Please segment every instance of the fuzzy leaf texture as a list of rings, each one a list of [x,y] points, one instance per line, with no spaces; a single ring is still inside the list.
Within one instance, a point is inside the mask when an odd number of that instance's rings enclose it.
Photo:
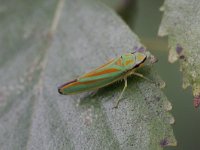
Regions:
[[[10,1],[2,0],[0,8],[0,26],[2,30],[0,32],[0,44],[1,46],[0,57],[0,147],[4,150],[57,150],[70,149],[74,150],[89,149],[110,149],[159,150],[168,145],[176,145],[176,141],[174,137],[171,125],[174,121],[173,117],[167,111],[171,109],[171,105],[159,87],[143,79],[136,77],[130,77],[128,80],[128,87],[120,104],[118,109],[112,109],[114,99],[118,97],[124,85],[122,81],[101,89],[95,95],[85,94],[66,96],[59,95],[57,89],[58,85],[75,78],[80,75],[104,63],[110,58],[115,57],[125,52],[130,52],[134,46],[141,46],[137,37],[119,17],[115,13],[100,2],[93,0],[43,0],[30,0]],[[147,77],[155,81],[161,81],[151,67],[146,67],[140,71]]]
[[[184,89],[191,85],[193,91],[194,99],[194,103],[199,101],[200,101],[200,46],[199,42],[200,36],[200,25],[199,27],[200,19],[200,0],[193,0],[189,1],[185,0],[179,0],[175,1],[171,0],[165,0],[164,4],[161,9],[164,13],[158,34],[161,36],[165,36],[168,35],[169,39],[169,48],[170,46],[169,55],[169,62],[174,62],[179,59],[180,61],[180,69],[183,73],[183,87]]]

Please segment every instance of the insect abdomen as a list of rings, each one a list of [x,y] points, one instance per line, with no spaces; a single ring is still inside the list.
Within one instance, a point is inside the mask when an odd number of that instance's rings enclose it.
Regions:
[[[74,80],[62,85],[59,88],[58,86],[58,91],[60,94],[67,95],[78,93],[91,90],[100,88],[110,84],[116,81],[117,80],[119,79],[115,77],[113,78],[108,78],[96,80],[84,82],[81,82],[77,80]]]

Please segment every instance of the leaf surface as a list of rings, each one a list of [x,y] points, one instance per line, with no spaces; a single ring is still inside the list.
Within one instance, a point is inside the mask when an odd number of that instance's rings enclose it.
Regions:
[[[173,117],[167,111],[171,109],[171,105],[164,94],[157,85],[136,77],[130,77],[128,80],[128,87],[120,104],[118,109],[112,109],[114,100],[118,97],[124,85],[122,81],[101,89],[94,95],[86,93],[76,95],[66,96],[59,95],[57,91],[57,86],[78,76],[104,63],[109,59],[126,52],[130,52],[133,47],[141,45],[136,35],[132,33],[126,24],[109,8],[99,2],[92,0],[78,0],[74,1],[70,0],[62,0],[58,1],[54,0],[42,1],[39,0],[33,1],[22,0],[16,4],[6,1],[2,1],[0,17],[1,21],[0,26],[5,29],[0,31],[0,42],[2,50],[0,52],[0,81],[1,85],[0,90],[0,147],[5,150],[12,150],[35,149],[39,150],[84,149],[115,149],[153,150],[162,149],[164,146],[176,144],[171,125],[174,121]],[[159,78],[151,67],[146,67],[139,71],[149,78],[159,82]]]
[[[199,27],[200,19],[200,1],[196,0],[189,1],[185,0],[180,0],[176,1],[170,0],[165,0],[165,2],[161,9],[164,13],[162,21],[160,27],[159,31],[159,35],[162,36],[168,35],[169,39],[169,49],[170,47],[169,56],[169,62],[174,62],[179,59],[180,61],[180,69],[183,73],[183,88],[188,88],[186,87],[191,86],[193,90],[193,94],[198,100],[200,95],[200,49],[199,43],[200,35],[200,25]]]

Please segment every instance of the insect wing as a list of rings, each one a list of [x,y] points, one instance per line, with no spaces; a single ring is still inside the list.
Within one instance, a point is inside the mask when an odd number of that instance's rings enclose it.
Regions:
[[[58,88],[58,92],[61,94],[67,95],[72,94],[74,94],[86,91],[98,89],[105,86],[110,84],[120,79],[120,76],[115,76],[117,77],[112,77],[103,79],[95,80],[86,82],[82,82],[75,80],[70,82],[63,85]]]
[[[65,94],[65,95],[69,94],[73,94],[86,91],[103,87],[112,83],[121,78],[124,72],[124,68],[120,66],[119,65],[120,60],[122,62],[121,58],[117,58],[115,59],[114,59],[105,64],[90,72],[85,74],[77,79],[64,84],[59,87],[58,90],[60,94]]]
[[[122,59],[120,58],[115,58],[117,59],[113,59],[107,63],[90,72],[85,74],[77,79],[79,80],[77,81],[83,82],[92,81],[102,79],[113,77],[119,76],[120,75],[124,72],[124,68],[123,66],[119,66],[119,62],[122,62]]]

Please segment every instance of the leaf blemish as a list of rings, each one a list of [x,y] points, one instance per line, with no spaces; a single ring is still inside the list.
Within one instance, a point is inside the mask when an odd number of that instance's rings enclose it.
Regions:
[[[177,55],[178,53],[179,59],[180,59],[185,61],[186,59],[185,55],[183,53],[183,47],[179,44],[177,44],[176,49]]]
[[[167,146],[169,143],[167,139],[168,138],[164,138],[164,139],[160,141],[160,146],[163,147]]]
[[[145,48],[141,46],[141,47],[136,46],[132,49],[134,49],[134,52],[145,52],[147,50]]]
[[[161,98],[158,96],[157,96],[154,98],[158,101],[160,101]]]
[[[183,49],[183,47],[179,44],[177,44],[176,49],[177,54],[180,55],[182,53]]]
[[[196,96],[195,95],[193,102],[195,108],[198,108],[200,105],[200,95]]]

